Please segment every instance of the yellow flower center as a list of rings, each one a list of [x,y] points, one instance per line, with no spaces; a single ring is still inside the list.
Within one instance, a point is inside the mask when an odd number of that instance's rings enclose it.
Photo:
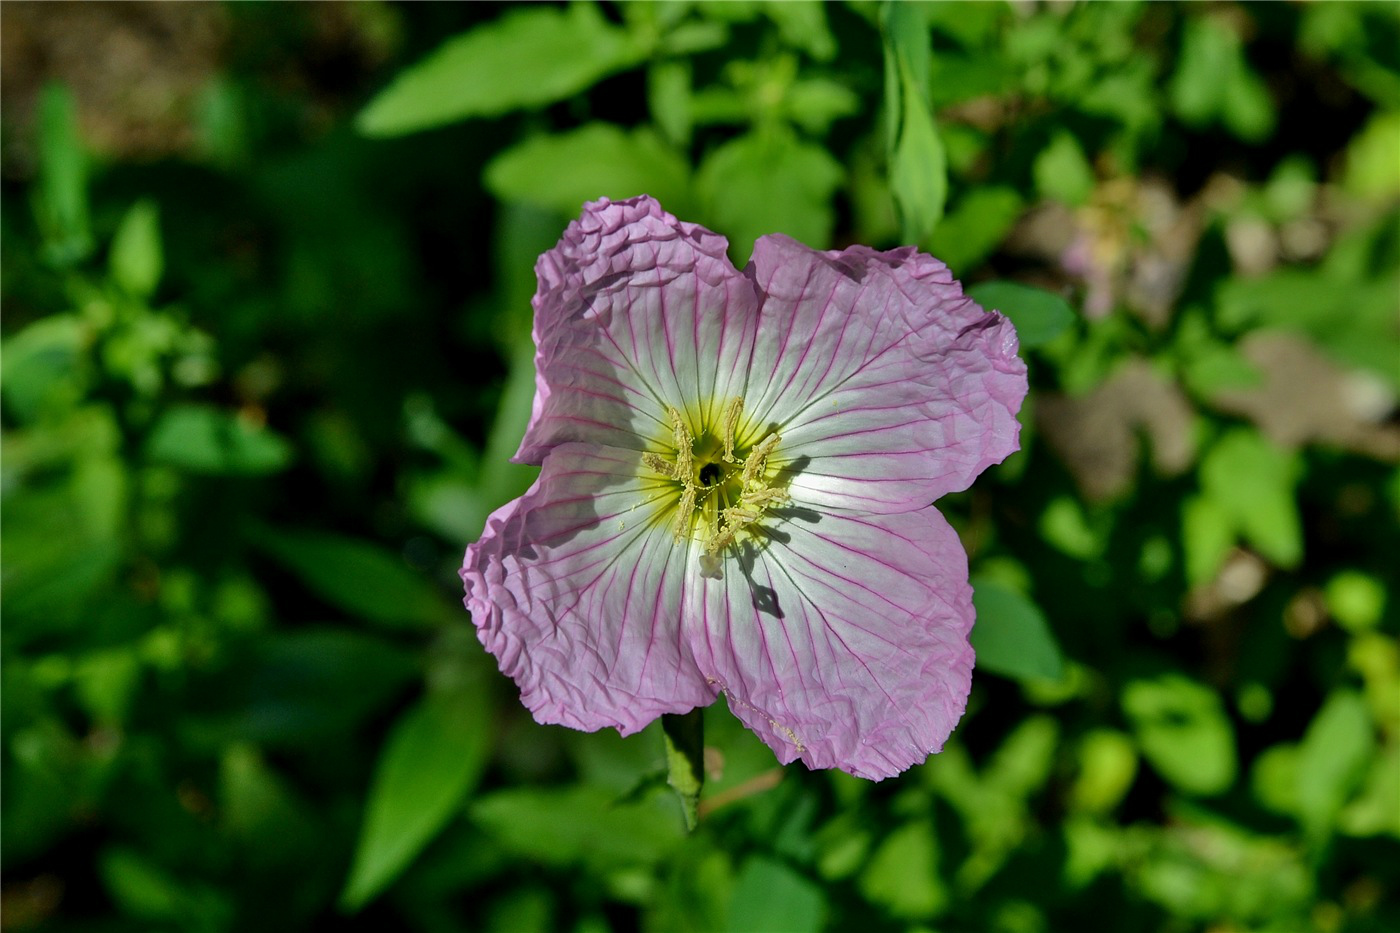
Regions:
[[[642,456],[645,469],[674,485],[678,498],[674,509],[673,528],[676,538],[703,541],[701,567],[706,576],[718,574],[720,553],[735,544],[743,535],[753,535],[755,525],[770,507],[787,498],[769,464],[780,441],[778,433],[757,431],[743,421],[743,398],[734,398],[724,407],[717,424],[702,424],[697,432],[681,411],[668,407],[670,434],[658,444],[666,453],[648,452]]]

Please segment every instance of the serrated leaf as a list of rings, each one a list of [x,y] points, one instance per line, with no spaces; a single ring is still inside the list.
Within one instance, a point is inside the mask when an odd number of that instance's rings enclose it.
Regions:
[[[584,202],[601,197],[620,199],[648,193],[678,215],[687,214],[689,168],[685,159],[646,128],[628,132],[612,124],[596,122],[564,134],[533,136],[497,155],[486,167],[483,178],[488,189],[501,200],[541,206],[573,217]]]
[[[1043,614],[1028,598],[1007,586],[986,578],[973,578],[973,601],[977,617],[970,639],[976,653],[976,668],[1015,678],[1038,678],[1057,679],[1063,675],[1063,656]]]
[[[427,578],[411,569],[390,551],[370,541],[320,532],[269,530],[254,533],[254,541],[258,546],[290,571],[309,589],[328,602],[360,618],[387,625],[402,626],[432,625],[451,617],[437,589]]]
[[[285,439],[266,427],[250,421],[232,412],[205,405],[179,405],[167,410],[157,422],[146,444],[146,455],[151,461],[181,468],[191,472],[218,475],[260,475],[276,472],[291,464],[294,450]]]
[[[401,718],[391,732],[380,755],[366,803],[365,817],[350,874],[340,900],[343,908],[356,911],[387,887],[446,824],[483,772],[490,744],[491,711],[484,691],[472,686],[430,695]]]
[[[543,6],[513,9],[497,20],[450,39],[424,59],[406,69],[363,109],[355,122],[361,134],[388,138],[434,127],[470,117],[492,116],[523,108],[535,107],[574,96],[609,74],[642,63],[648,52],[625,31],[607,22],[593,4],[577,2],[564,9]]]

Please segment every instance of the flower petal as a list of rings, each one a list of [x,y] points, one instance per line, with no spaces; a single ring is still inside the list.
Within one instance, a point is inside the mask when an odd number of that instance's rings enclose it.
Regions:
[[[939,750],[961,716],[970,687],[973,653],[966,638],[974,620],[965,554],[955,533],[935,508],[881,515],[824,514],[799,507],[775,510],[763,545],[726,560],[722,579],[686,576],[686,603],[700,602],[703,618],[694,652],[700,670],[723,689],[735,714],[771,746],[784,764],[800,757],[810,768],[838,767],[871,780],[892,776]]]
[[[762,237],[754,248],[753,273],[764,297],[750,378],[749,409],[755,418],[776,426],[782,435],[781,460],[801,462],[793,471],[791,494],[821,506],[887,512],[919,508],[946,493],[966,488],[977,474],[1016,450],[1019,427],[1015,417],[1027,389],[1025,365],[1018,357],[1015,329],[1001,314],[986,312],[965,296],[942,263],[909,247],[883,253],[859,246],[840,252],[816,252],[785,236]]]
[[[678,221],[648,196],[614,203],[605,199],[587,204],[580,219],[570,224],[560,242],[537,262],[538,290],[534,299],[537,387],[532,418],[515,460],[535,463],[557,444],[580,441],[638,450],[668,433],[667,407],[691,408],[691,415],[710,421],[719,413],[695,411],[696,406],[720,406],[738,391],[751,353],[757,305],[752,281],[734,269],[726,256],[727,240],[699,226]]]
[[[480,641],[521,689],[523,702],[540,721],[591,731],[610,725],[625,734],[637,731],[663,713],[680,713],[711,702],[717,693],[697,669],[682,636],[682,575],[694,568],[690,544],[676,542],[662,506],[674,493],[639,475],[637,452],[565,443],[546,456],[539,480],[526,494],[491,515],[482,539],[468,548],[461,574]]]

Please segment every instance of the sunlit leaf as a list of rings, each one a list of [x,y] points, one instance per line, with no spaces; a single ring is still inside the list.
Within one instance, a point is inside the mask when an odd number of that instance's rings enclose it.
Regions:
[[[542,6],[513,9],[495,21],[448,40],[427,57],[406,69],[359,114],[356,125],[363,134],[381,137],[396,136],[478,116],[495,116],[515,109],[539,106],[577,94],[608,74],[640,64],[647,51],[626,32],[608,23],[593,4],[580,2],[563,9]]]
[[[574,785],[561,788],[524,787],[499,790],[475,800],[469,807],[470,819],[510,852],[534,862],[559,867],[582,864],[596,869],[654,864],[681,841],[685,834],[681,821],[676,819],[674,793],[664,787],[640,800],[620,800],[615,793],[600,787]]]
[[[1028,598],[1007,586],[986,578],[973,578],[974,601],[977,617],[970,639],[976,653],[976,668],[1015,678],[1059,678],[1063,672],[1063,657],[1043,614]]]
[[[1315,837],[1324,833],[1361,782],[1375,747],[1375,732],[1364,700],[1358,693],[1340,689],[1331,695],[1311,723],[1299,747],[1296,776],[1298,812],[1304,827]]]
[[[205,405],[179,405],[167,410],[157,422],[146,444],[146,455],[150,461],[177,467],[196,473],[220,475],[260,475],[280,471],[289,465],[293,457],[292,446],[278,434],[235,413]]]
[[[596,122],[560,135],[534,136],[502,152],[486,166],[483,180],[497,198],[550,208],[566,216],[576,216],[584,202],[607,196],[615,200],[649,193],[679,217],[687,215],[689,176],[687,161],[646,128],[628,131],[611,124]]]
[[[1182,539],[1187,583],[1193,586],[1199,586],[1212,580],[1223,565],[1235,543],[1234,524],[1230,512],[1212,498],[1204,496],[1190,496],[1183,501],[1181,507]]]
[[[1118,805],[1130,787],[1137,773],[1138,761],[1137,752],[1130,739],[1121,732],[1107,729],[1098,729],[1085,734],[1078,747],[1079,773],[1070,791],[1070,799],[1074,808],[1096,813],[1106,813]]]
[[[948,265],[955,275],[964,275],[989,256],[1004,240],[1022,213],[1024,202],[1015,189],[1005,186],[979,186],[967,192],[941,220],[927,241],[928,250]],[[1027,346],[1023,335],[1022,346]]]
[[[1379,624],[1383,616],[1387,600],[1386,588],[1376,577],[1354,570],[1346,570],[1335,575],[1326,583],[1325,594],[1328,610],[1341,626],[1353,632],[1366,630]]]
[[[45,251],[49,259],[59,266],[70,265],[84,258],[92,248],[87,191],[88,161],[79,136],[76,102],[71,91],[59,84],[47,84],[39,95],[38,110],[39,176],[37,215],[45,241]]]
[[[1180,57],[1169,87],[1173,109],[1190,126],[1203,126],[1217,118],[1238,137],[1257,142],[1267,137],[1275,125],[1273,106],[1267,87],[1246,61],[1239,36],[1231,25],[1210,15],[1197,15],[1188,19],[1184,28]]]
[[[78,315],[71,314],[55,314],[37,320],[4,341],[0,362],[4,377],[1,384],[7,409],[23,422],[34,420],[43,411],[60,411],[74,406],[82,395],[87,374],[82,352],[91,334]]]
[[[704,780],[703,745],[703,710],[697,709],[685,714],[665,714],[662,718],[667,765],[667,782],[677,794],[687,830],[694,830],[698,819],[697,807]]]
[[[158,208],[153,201],[141,200],[131,207],[121,221],[111,245],[108,260],[112,277],[128,294],[140,298],[150,298],[160,281],[163,268],[163,257],[160,233]]]
[[[1076,315],[1064,298],[1042,289],[1007,281],[994,281],[975,285],[967,290],[968,295],[985,308],[998,311],[1007,316],[1015,326],[1020,345],[1024,349],[1034,348],[1049,342],[1073,325]]]
[[[1158,773],[1178,788],[1191,794],[1212,795],[1222,793],[1234,783],[1237,767],[1233,729],[1218,695],[1208,687],[1178,674],[1165,674],[1155,678],[1134,680],[1124,686],[1121,698],[1122,706],[1144,755]]]
[[[490,744],[491,712],[484,690],[474,686],[432,693],[402,717],[391,732],[381,752],[367,800],[364,820],[348,880],[340,902],[346,909],[357,910],[390,884],[447,822],[482,773]]]
[[[1062,129],[1052,137],[1050,143],[1036,157],[1033,169],[1036,187],[1042,196],[1055,199],[1069,205],[1076,206],[1083,204],[1091,194],[1095,183],[1094,172],[1079,142],[1074,135]]]
[[[1235,526],[1250,544],[1279,566],[1295,566],[1302,556],[1302,529],[1293,490],[1301,470],[1296,453],[1283,450],[1253,430],[1237,429],[1225,435],[1203,458],[1200,470],[1203,489],[1218,509],[1230,516]]]
[[[840,164],[823,147],[803,141],[786,128],[775,127],[745,134],[715,149],[701,165],[698,179],[710,225],[730,238],[730,253],[740,265],[750,255],[753,242],[762,235],[779,231],[818,249],[828,245],[834,221],[831,198],[844,175]]]
[[[944,906],[948,898],[937,874],[937,852],[934,828],[930,823],[921,820],[907,823],[887,836],[872,855],[859,881],[861,891],[870,901],[883,907],[896,917],[915,919],[930,917]]]
[[[906,243],[921,243],[927,238],[942,217],[947,196],[947,158],[930,106],[928,88],[930,58],[928,28],[921,9],[912,4],[894,4],[886,8],[885,68],[887,120],[893,128],[889,132],[890,185],[902,221],[902,237]]]
[[[743,933],[760,930],[790,933],[814,933],[821,929],[825,904],[821,889],[813,882],[781,863],[765,857],[750,857],[736,879],[729,914],[728,933]]]

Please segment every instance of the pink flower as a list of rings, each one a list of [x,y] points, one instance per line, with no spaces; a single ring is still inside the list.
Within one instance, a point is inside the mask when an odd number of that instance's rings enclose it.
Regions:
[[[1028,387],[1012,324],[970,302],[942,263],[913,249],[816,252],[780,234],[762,237],[742,272],[726,259],[727,240],[699,226],[677,221],[650,198],[592,202],[537,265],[539,288],[534,300],[537,384],[533,415],[516,459],[543,466],[533,488],[492,515],[461,570],[477,633],[540,722],[633,733],[664,713],[683,713],[725,695],[734,713],[781,758],[876,779],[894,775],[940,749],[965,709],[974,657],[966,637],[974,620],[965,554],[954,531],[931,504],[1017,449],[1017,412]]]

